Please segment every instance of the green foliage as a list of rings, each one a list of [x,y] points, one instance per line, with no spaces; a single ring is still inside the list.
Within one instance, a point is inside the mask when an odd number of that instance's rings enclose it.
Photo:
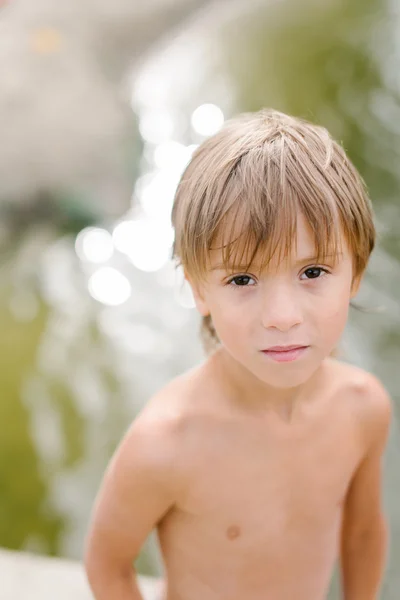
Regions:
[[[37,318],[29,323],[16,321],[11,318],[4,295],[0,304],[0,325],[2,334],[0,338],[0,366],[2,398],[0,404],[0,421],[1,425],[0,446],[0,546],[16,549],[21,548],[29,537],[39,539],[49,554],[56,554],[58,547],[58,537],[62,529],[61,520],[47,505],[48,491],[45,478],[41,472],[40,461],[31,433],[29,409],[24,404],[21,392],[26,375],[34,369],[38,344],[48,312],[42,307]]]

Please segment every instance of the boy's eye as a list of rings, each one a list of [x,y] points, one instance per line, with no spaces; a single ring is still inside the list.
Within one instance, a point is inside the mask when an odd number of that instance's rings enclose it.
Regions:
[[[230,284],[234,286],[235,287],[247,287],[250,285],[248,285],[250,281],[255,281],[250,276],[246,275],[240,275],[232,278],[228,281],[228,285]]]
[[[306,269],[303,274],[304,275],[306,276],[306,279],[313,279],[320,278],[321,274],[329,272],[327,270],[320,267],[312,267]]]

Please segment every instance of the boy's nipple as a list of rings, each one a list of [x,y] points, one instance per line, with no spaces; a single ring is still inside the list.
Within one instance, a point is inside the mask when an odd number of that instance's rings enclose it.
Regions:
[[[239,537],[241,532],[239,526],[235,525],[232,525],[228,527],[226,534],[228,538],[228,539],[233,540]]]

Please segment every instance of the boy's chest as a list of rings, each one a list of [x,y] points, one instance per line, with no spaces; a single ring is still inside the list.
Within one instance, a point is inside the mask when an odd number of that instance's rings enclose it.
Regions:
[[[275,540],[294,531],[311,535],[337,520],[340,516],[342,503],[353,473],[359,460],[359,449],[351,433],[328,426],[325,432],[314,428],[289,434],[275,431],[265,436],[261,427],[245,430],[220,432],[219,437],[210,436],[203,453],[199,452],[195,463],[185,499],[180,512],[180,517],[207,536],[217,539],[240,539],[244,544],[247,538],[252,544],[260,535],[264,539]]]

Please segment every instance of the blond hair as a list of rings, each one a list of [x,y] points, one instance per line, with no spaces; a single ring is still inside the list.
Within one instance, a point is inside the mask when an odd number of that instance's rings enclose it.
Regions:
[[[225,123],[222,129],[199,146],[183,174],[176,192],[172,213],[172,223],[175,230],[174,257],[193,280],[201,281],[206,276],[210,251],[217,237],[222,240],[222,261],[227,270],[235,270],[236,265],[241,265],[244,257],[249,256],[248,269],[256,255],[261,251],[265,265],[276,252],[278,257],[290,254],[293,242],[296,238],[296,217],[299,211],[303,214],[313,233],[317,254],[321,259],[329,253],[336,252],[343,233],[352,254],[354,277],[362,276],[375,242],[375,231],[371,205],[363,180],[341,146],[333,140],[325,128],[273,110],[264,110],[254,113],[246,113]],[[202,322],[202,338],[205,349],[209,350],[219,343],[211,318],[207,315]]]

